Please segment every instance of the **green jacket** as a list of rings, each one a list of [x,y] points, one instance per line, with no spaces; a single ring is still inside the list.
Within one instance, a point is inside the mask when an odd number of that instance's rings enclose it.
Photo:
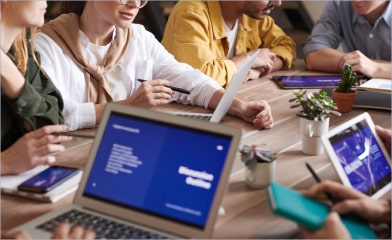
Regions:
[[[28,48],[29,55],[26,74],[25,76],[26,82],[25,86],[20,96],[15,99],[9,99],[1,89],[1,151],[5,150],[13,144],[26,133],[24,126],[25,121],[29,123],[33,129],[37,129],[43,126],[53,124],[61,124],[65,122],[61,113],[64,104],[60,93],[46,74],[41,71],[39,67],[35,62],[32,56],[32,51],[29,43]],[[14,59],[15,63],[16,55],[13,47],[8,54]],[[40,59],[38,53],[35,52],[38,62]]]

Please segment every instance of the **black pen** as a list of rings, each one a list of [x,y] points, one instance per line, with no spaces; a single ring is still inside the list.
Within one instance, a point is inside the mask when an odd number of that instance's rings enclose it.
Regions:
[[[175,91],[186,94],[190,94],[190,91],[185,89],[171,86],[164,86],[167,87],[173,90],[174,91]],[[141,79],[137,79],[137,81],[142,82],[144,82],[148,80]]]
[[[96,137],[93,135],[79,134],[68,132],[58,132],[54,133],[50,133],[53,135],[62,136],[69,136],[73,137],[82,138],[94,139]]]
[[[321,179],[311,166],[306,162],[305,164],[307,168],[310,172],[316,181],[319,183],[322,181]],[[337,202],[333,196],[329,193],[325,193],[328,198],[332,203],[336,203]]]

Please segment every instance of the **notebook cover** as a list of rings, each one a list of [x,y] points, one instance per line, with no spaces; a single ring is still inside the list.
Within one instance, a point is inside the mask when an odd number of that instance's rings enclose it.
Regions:
[[[275,182],[271,182],[270,186],[266,190],[268,195],[269,205],[273,213],[291,220],[311,230],[317,230],[322,227],[330,210],[329,206],[316,200],[305,196],[299,192],[279,184]],[[351,215],[347,217],[342,217],[342,221],[350,233],[353,239],[375,239],[376,235],[367,223]]]

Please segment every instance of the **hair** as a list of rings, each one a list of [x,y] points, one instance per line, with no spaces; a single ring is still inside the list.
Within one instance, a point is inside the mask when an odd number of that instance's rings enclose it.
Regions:
[[[34,44],[33,41],[36,30],[35,26],[30,28],[25,28],[19,33],[15,39],[13,44],[15,48],[16,58],[17,56],[17,61],[16,65],[19,71],[20,71],[24,76],[27,70],[27,64],[29,56],[28,55],[28,41],[32,42],[31,43],[32,56],[37,65],[40,66],[40,65],[34,53],[34,47],[33,49]]]
[[[61,14],[72,13],[74,13],[78,15],[78,16],[82,16],[81,15],[84,9],[86,2],[87,1],[63,1],[61,4]]]

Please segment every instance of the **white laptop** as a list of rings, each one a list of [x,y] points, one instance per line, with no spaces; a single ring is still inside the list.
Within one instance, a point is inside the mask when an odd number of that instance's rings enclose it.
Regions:
[[[137,238],[205,238],[211,237],[219,207],[227,184],[234,158],[238,148],[241,133],[240,129],[168,114],[111,103],[106,107],[88,158],[81,183],[72,204],[45,214],[16,228],[26,230],[34,239],[51,237],[50,231],[60,222],[67,220],[71,222],[78,220],[80,224],[94,229],[94,223],[101,223],[96,230],[98,238],[103,237],[107,239],[120,238],[124,239]],[[104,233],[118,226],[122,227],[121,231],[110,233]],[[129,226],[141,229],[141,233],[132,233]],[[86,219],[89,223],[83,223]]]
[[[223,118],[226,114],[230,107],[242,84],[248,73],[260,50],[257,50],[236,72],[233,76],[226,89],[220,101],[213,114],[201,113],[179,112],[167,112],[169,113],[181,116],[203,120],[206,120],[212,122],[219,123]]]
[[[321,138],[322,142],[331,161],[344,185],[354,188],[376,199],[382,196],[391,189],[391,168],[390,157],[381,140],[375,131],[375,127],[369,113],[365,112],[347,121],[331,130]]]

